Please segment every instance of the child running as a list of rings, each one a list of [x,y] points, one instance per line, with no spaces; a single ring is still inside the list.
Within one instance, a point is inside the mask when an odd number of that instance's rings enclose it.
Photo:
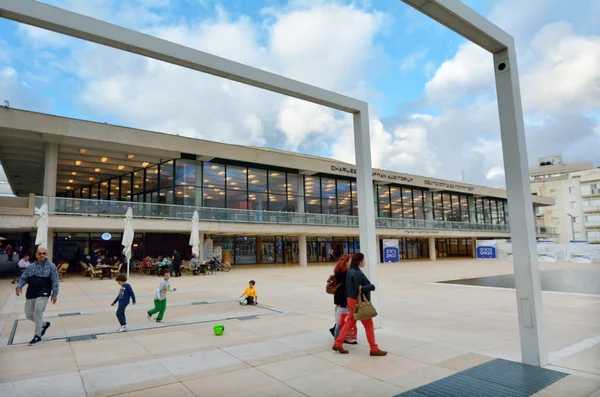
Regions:
[[[163,317],[166,310],[167,298],[167,292],[174,292],[178,290],[175,288],[171,288],[169,280],[170,276],[169,269],[165,269],[163,279],[160,283],[158,288],[155,293],[154,305],[154,309],[147,312],[148,320],[152,320],[152,315],[158,313],[156,321],[159,323],[163,323]]]
[[[255,283],[254,279],[249,281],[249,286],[245,289],[244,293],[240,296],[240,304],[244,305],[248,304],[249,305],[257,305],[258,303],[258,297],[257,292],[255,288]]]
[[[116,277],[116,281],[120,286],[119,294],[110,306],[115,306],[118,302],[118,307],[116,315],[120,324],[120,329],[119,327],[118,332],[123,332],[128,328],[126,319],[125,314],[125,310],[131,300],[134,306],[136,303],[136,298],[131,285],[127,283],[127,278],[124,274],[120,274]]]

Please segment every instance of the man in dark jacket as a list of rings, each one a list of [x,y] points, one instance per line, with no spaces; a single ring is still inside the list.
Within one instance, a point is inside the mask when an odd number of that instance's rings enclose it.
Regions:
[[[29,343],[29,345],[35,345],[40,343],[42,338],[51,324],[50,322],[43,322],[43,315],[50,297],[53,304],[56,304],[59,287],[59,277],[56,267],[48,258],[48,250],[40,246],[36,252],[37,261],[30,265],[24,272],[19,280],[16,290],[16,295],[20,296],[23,288],[27,283],[28,287],[26,293],[25,314],[26,318],[35,323],[35,332],[34,337]]]
[[[181,275],[181,271],[182,257],[180,253],[179,253],[176,248],[173,253],[173,268],[175,272],[175,277],[180,277]]]

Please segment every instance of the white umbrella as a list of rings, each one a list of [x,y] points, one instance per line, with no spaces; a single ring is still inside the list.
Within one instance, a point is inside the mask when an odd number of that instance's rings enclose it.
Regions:
[[[45,202],[41,207],[39,211],[39,215],[40,217],[37,222],[37,230],[35,244],[40,248],[47,248],[48,242],[48,229],[49,225],[48,210],[48,206]]]
[[[198,212],[195,210],[192,219],[192,228],[190,237],[189,244],[192,248],[192,254],[201,261],[202,259],[198,257],[200,252],[199,223],[199,219]]]
[[[130,267],[130,261],[132,254],[132,247],[134,236],[134,234],[132,208],[130,206],[126,213],[124,231],[122,241],[122,246],[124,246],[123,253],[125,255],[127,263],[127,276],[129,279]]]

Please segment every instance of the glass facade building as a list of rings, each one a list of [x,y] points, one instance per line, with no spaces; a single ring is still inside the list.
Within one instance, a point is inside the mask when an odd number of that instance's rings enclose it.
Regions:
[[[90,185],[76,187],[60,195],[76,198],[141,202],[219,208],[358,216],[357,185],[355,179],[321,174],[303,175],[296,170],[280,169],[236,162],[203,161],[178,159],[155,164],[110,179],[97,181],[90,177]],[[374,201],[375,212],[379,217],[504,225],[508,224],[508,207],[505,199],[481,197],[455,192],[437,191],[394,184],[384,185],[374,185]]]

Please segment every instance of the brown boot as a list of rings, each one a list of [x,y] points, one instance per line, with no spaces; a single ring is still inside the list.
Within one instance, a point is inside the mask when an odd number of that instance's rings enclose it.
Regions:
[[[371,351],[370,356],[386,356],[387,354],[387,352],[382,350],[377,350],[379,351],[372,352]]]
[[[350,352],[346,350],[343,347],[339,346],[333,345],[332,350],[336,351],[342,354],[347,354]]]

